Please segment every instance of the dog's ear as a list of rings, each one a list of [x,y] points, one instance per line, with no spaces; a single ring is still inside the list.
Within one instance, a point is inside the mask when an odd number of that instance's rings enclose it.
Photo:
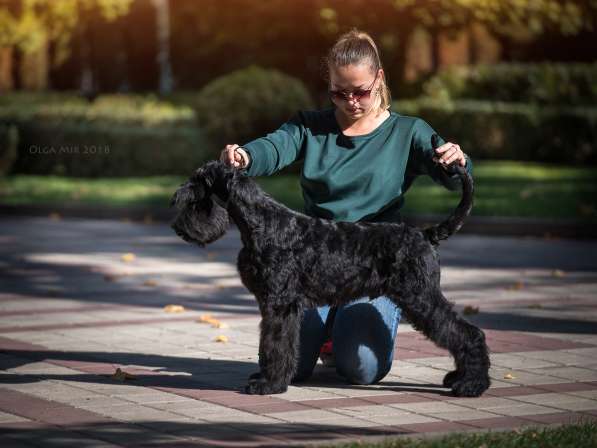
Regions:
[[[207,193],[205,184],[199,180],[199,182],[187,181],[178,188],[171,199],[170,203],[170,207],[174,206],[177,210],[181,210],[193,203],[196,203],[204,199]]]
[[[212,161],[207,163],[198,169],[196,171],[192,177],[192,181],[196,183],[201,183],[205,186],[206,190],[205,194],[215,194],[224,201],[226,200],[230,191],[230,184],[239,174],[238,170],[227,165],[220,161]]]

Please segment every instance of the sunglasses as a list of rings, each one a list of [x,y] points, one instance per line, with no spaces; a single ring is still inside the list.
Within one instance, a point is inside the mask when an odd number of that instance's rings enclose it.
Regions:
[[[351,97],[358,101],[369,98],[373,89],[373,85],[374,85],[377,79],[377,74],[369,89],[357,89],[351,92],[347,92],[342,90],[329,90],[328,92],[332,100],[343,101],[341,100],[348,101]]]

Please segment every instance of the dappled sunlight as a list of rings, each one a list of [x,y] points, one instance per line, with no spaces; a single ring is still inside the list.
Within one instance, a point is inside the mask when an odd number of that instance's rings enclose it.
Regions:
[[[139,256],[133,263],[121,263],[122,253],[111,253],[107,252],[83,254],[64,254],[58,253],[30,254],[22,255],[22,259],[35,263],[43,263],[62,266],[85,266],[94,267],[93,272],[108,274],[119,274],[124,272],[128,275],[173,274],[194,276],[214,279],[230,277],[239,277],[235,266],[229,263],[217,262],[186,263],[169,261],[165,263],[163,259],[143,256]]]

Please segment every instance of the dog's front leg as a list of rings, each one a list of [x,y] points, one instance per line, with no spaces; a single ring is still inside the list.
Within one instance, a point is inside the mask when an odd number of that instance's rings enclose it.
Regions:
[[[245,390],[247,394],[275,394],[285,392],[295,374],[299,349],[299,342],[300,326],[302,315],[302,308],[295,303],[288,305],[278,306],[271,308],[261,307],[262,315],[260,338],[259,357],[260,373],[251,375]]]

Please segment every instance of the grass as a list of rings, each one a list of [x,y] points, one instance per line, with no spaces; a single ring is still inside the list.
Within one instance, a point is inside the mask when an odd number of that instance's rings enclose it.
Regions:
[[[512,216],[516,217],[565,218],[580,220],[597,220],[597,168],[564,167],[553,165],[523,162],[493,161],[480,161],[475,164],[474,172],[475,184],[475,204],[472,215],[483,216]],[[435,213],[446,214],[458,203],[458,195],[438,187],[428,178],[420,176],[406,196],[405,213],[416,214]]]
[[[597,221],[597,167],[573,167],[521,162],[495,161],[480,161],[475,164],[474,176],[476,184],[474,215],[487,216],[528,217]],[[137,178],[108,178],[90,179],[49,176],[16,175],[0,178],[0,203],[16,205],[21,204],[46,204],[58,206],[65,204],[75,204],[121,206],[156,206],[167,207],[169,199],[175,188],[184,181],[184,177],[172,176],[161,176]],[[451,192],[435,184],[428,177],[419,177],[406,195],[405,214],[447,214],[458,203],[459,196],[458,192]],[[291,175],[278,175],[257,179],[263,188],[280,201],[297,210],[301,210],[303,202],[298,177]]]
[[[549,427],[520,429],[504,432],[459,433],[440,438],[426,439],[418,439],[400,438],[390,439],[377,443],[355,442],[346,444],[334,445],[334,448],[456,448],[585,448],[592,448],[597,446],[597,427],[595,423],[581,423],[577,424]]]

